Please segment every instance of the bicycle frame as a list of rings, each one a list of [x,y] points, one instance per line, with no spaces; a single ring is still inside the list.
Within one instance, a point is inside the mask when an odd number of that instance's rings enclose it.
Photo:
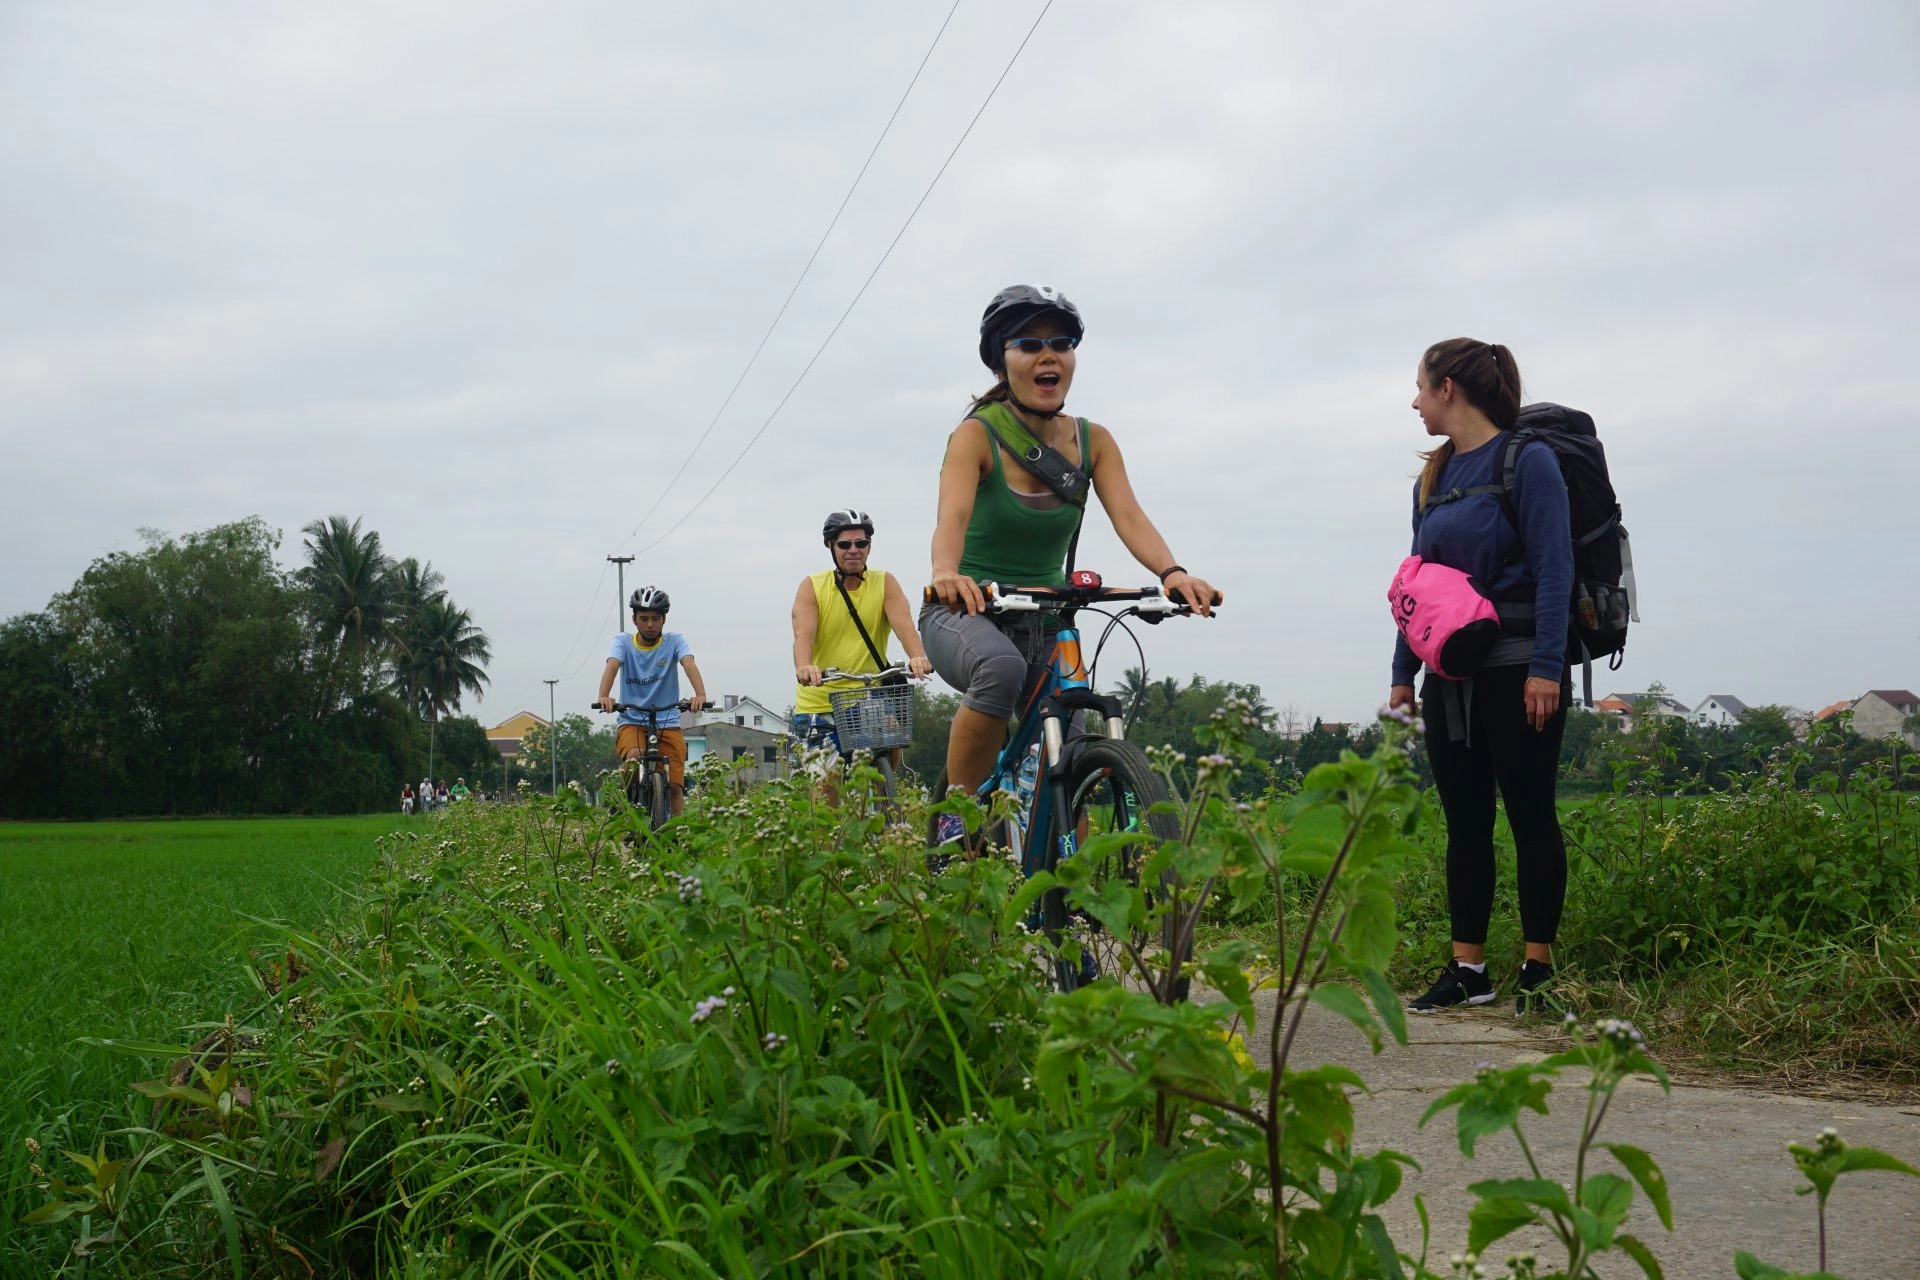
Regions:
[[[1066,726],[1077,712],[1097,713],[1104,716],[1108,738],[1124,738],[1124,723],[1118,699],[1094,691],[1083,659],[1081,635],[1074,621],[1074,606],[1061,609],[1062,624],[1043,663],[1030,664],[1027,696],[1018,723],[976,796],[984,805],[990,803],[995,791],[1015,792],[1020,764],[1036,741],[1041,745],[1040,772],[1023,813],[1014,816],[1020,829],[1008,831],[1010,845],[1017,842],[1024,875],[1031,877],[1045,866],[1049,841],[1059,840],[1061,858],[1072,856],[1078,840],[1075,831],[1054,831],[1055,815],[1066,810],[1069,800],[1065,792],[1069,742]]]

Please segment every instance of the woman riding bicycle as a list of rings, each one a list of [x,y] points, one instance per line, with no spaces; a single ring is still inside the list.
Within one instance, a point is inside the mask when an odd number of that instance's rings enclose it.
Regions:
[[[932,591],[937,599],[922,609],[918,627],[936,672],[965,696],[952,721],[947,754],[947,782],[971,794],[990,771],[1028,674],[1022,649],[986,615],[979,582],[1064,587],[1070,548],[1077,541],[1088,479],[1125,547],[1163,583],[1208,616],[1214,588],[1179,565],[1134,495],[1119,447],[1106,427],[1063,414],[1084,329],[1077,307],[1049,286],[1015,285],[996,293],[981,319],[979,355],[997,379],[950,436],[941,472],[936,530],[932,542]],[[942,814],[941,841],[958,838],[960,819]]]

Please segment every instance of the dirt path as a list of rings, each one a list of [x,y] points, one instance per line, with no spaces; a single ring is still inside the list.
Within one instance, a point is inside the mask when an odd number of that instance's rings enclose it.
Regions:
[[[1874,1146],[1920,1166],[1920,1098],[1896,1106],[1677,1083],[1669,1096],[1648,1077],[1622,1085],[1600,1137],[1643,1147],[1661,1164],[1671,1187],[1675,1226],[1669,1235],[1638,1193],[1628,1230],[1647,1242],[1672,1280],[1718,1280],[1733,1276],[1733,1252],[1742,1248],[1788,1270],[1814,1269],[1817,1245],[1813,1199],[1793,1194],[1800,1179],[1784,1147],[1790,1141],[1809,1142],[1828,1124],[1849,1141]],[[1335,1061],[1359,1072],[1374,1092],[1356,1098],[1356,1148],[1392,1147],[1421,1162],[1401,1193],[1382,1210],[1398,1245],[1417,1253],[1421,1232],[1412,1196],[1423,1195],[1434,1225],[1429,1264],[1464,1248],[1471,1197],[1463,1187],[1484,1178],[1528,1176],[1523,1159],[1510,1134],[1481,1140],[1471,1162],[1460,1154],[1451,1111],[1419,1130],[1418,1119],[1435,1097],[1488,1062],[1503,1066],[1553,1053],[1564,1041],[1522,1031],[1505,1003],[1469,1013],[1409,1016],[1411,1044],[1372,1055],[1364,1037],[1348,1023],[1310,1006],[1292,1057],[1299,1067]],[[1829,1270],[1853,1280],[1920,1280],[1920,1179],[1864,1171],[1842,1176],[1828,1208]],[[1586,1093],[1577,1075],[1557,1082],[1546,1118],[1524,1113],[1523,1127],[1545,1174],[1569,1182]],[[1496,1260],[1527,1247],[1547,1262],[1566,1262],[1545,1232],[1531,1238],[1516,1235],[1489,1250]],[[1603,1277],[1638,1277],[1639,1268],[1620,1254],[1598,1270]],[[1264,992],[1251,1043],[1260,1051],[1274,995]],[[1600,1168],[1613,1166],[1603,1151]]]

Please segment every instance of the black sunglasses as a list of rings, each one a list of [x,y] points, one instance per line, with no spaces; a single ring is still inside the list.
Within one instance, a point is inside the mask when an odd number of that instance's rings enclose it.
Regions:
[[[854,540],[837,540],[834,545],[841,550],[853,549],[867,549],[870,545],[870,539],[863,539]]]
[[[1024,354],[1037,355],[1044,349],[1050,349],[1058,353],[1064,353],[1073,349],[1078,345],[1079,338],[1066,335],[1060,335],[1048,338],[1022,337],[1008,340],[1005,344],[1005,349],[1011,350],[1016,349]]]

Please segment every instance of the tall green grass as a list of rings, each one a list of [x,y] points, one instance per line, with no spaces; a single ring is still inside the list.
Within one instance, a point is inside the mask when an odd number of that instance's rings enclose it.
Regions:
[[[402,824],[395,816],[341,818],[0,824],[0,1080],[7,1082],[0,1103],[0,1255],[3,1260],[18,1217],[34,1202],[15,1191],[27,1179],[23,1137],[32,1131],[51,1141],[94,1133],[103,1122],[129,1113],[128,1061],[92,1039],[181,1043],[201,1037],[196,1025],[220,1022],[229,1011],[243,1018],[263,1000],[248,952],[279,936],[253,923],[254,917],[313,925],[327,920],[343,901],[343,886],[361,884],[376,861],[376,838]]]

